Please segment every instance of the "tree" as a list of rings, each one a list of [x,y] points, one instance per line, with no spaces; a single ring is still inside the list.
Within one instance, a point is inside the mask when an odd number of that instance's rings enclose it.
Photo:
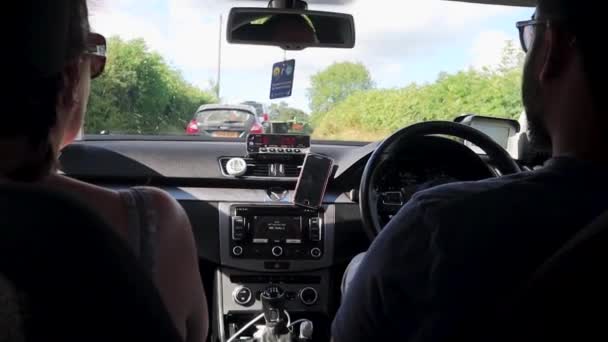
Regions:
[[[374,86],[370,73],[362,63],[343,62],[341,63],[335,63],[311,77],[311,87],[307,90],[310,107],[313,113],[318,114],[327,112],[349,96],[359,91],[371,90]]]
[[[503,62],[496,68],[487,68],[481,71],[473,69],[466,70],[451,74],[442,72],[434,83],[422,85],[412,84],[400,89],[358,91],[342,101],[325,114],[314,116],[312,120],[314,128],[313,137],[320,139],[359,140],[376,140],[381,139],[402,127],[418,122],[434,120],[452,120],[456,116],[467,113],[508,118],[518,118],[523,109],[521,98],[521,72],[522,56],[508,44],[504,51]]]
[[[502,58],[497,70],[502,73],[507,73],[512,70],[516,68],[520,69],[523,68],[525,56],[524,52],[515,44],[513,40],[508,40],[503,50]]]
[[[143,39],[124,41],[118,37],[111,37],[108,41],[108,52],[106,69],[103,75],[92,82],[91,93],[85,127],[85,132],[94,134],[106,131],[117,133],[140,134],[181,133],[198,106],[215,100],[215,95],[197,88],[186,82],[178,71],[170,67],[158,53],[150,52]]]

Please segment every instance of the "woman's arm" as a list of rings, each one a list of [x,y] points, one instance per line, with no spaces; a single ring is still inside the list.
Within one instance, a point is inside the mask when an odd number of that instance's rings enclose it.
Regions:
[[[191,226],[187,215],[179,203],[167,193],[161,190],[153,188],[145,189],[151,196],[158,218],[158,258],[156,280],[166,305],[174,318],[176,325],[188,342],[200,342],[206,340],[208,332],[208,312],[207,303],[198,265],[198,255]]]

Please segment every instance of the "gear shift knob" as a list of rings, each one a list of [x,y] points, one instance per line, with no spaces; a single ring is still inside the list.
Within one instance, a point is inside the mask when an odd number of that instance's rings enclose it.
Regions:
[[[283,313],[285,309],[285,305],[286,299],[284,290],[278,286],[269,286],[262,292],[260,296],[262,303],[264,317],[266,321],[266,326],[272,330],[277,335],[283,334],[285,330],[287,330],[285,321],[283,317]]]

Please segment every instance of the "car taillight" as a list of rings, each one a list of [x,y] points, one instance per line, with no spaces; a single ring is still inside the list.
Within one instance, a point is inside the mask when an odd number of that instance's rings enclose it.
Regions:
[[[251,128],[250,131],[250,133],[255,134],[260,134],[264,133],[264,127],[258,123],[254,123]]]
[[[190,121],[186,128],[186,134],[197,134],[199,133],[199,129],[198,124],[196,120],[191,120],[193,121]]]

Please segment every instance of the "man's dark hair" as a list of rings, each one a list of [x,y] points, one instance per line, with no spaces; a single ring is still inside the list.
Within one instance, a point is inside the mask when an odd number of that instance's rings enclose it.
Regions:
[[[591,88],[595,106],[603,105],[602,101],[606,96],[603,91],[608,69],[604,64],[606,64],[604,54],[598,53],[606,48],[602,46],[606,38],[605,21],[604,2],[596,0],[539,0],[538,7],[544,15],[558,18],[567,29],[570,32],[576,37],[575,47],[579,49],[582,56],[586,75]]]
[[[17,12],[9,15],[3,24],[9,37],[6,52],[11,55],[5,73],[5,85],[2,90],[3,118],[0,127],[0,140],[6,141],[24,136],[29,144],[28,155],[24,156],[25,162],[5,176],[18,181],[34,181],[48,174],[54,167],[56,156],[49,140],[50,131],[57,124],[57,114],[56,109],[58,97],[64,86],[62,71],[64,66],[78,57],[85,51],[89,30],[87,0],[47,1],[24,0],[18,7]]]

